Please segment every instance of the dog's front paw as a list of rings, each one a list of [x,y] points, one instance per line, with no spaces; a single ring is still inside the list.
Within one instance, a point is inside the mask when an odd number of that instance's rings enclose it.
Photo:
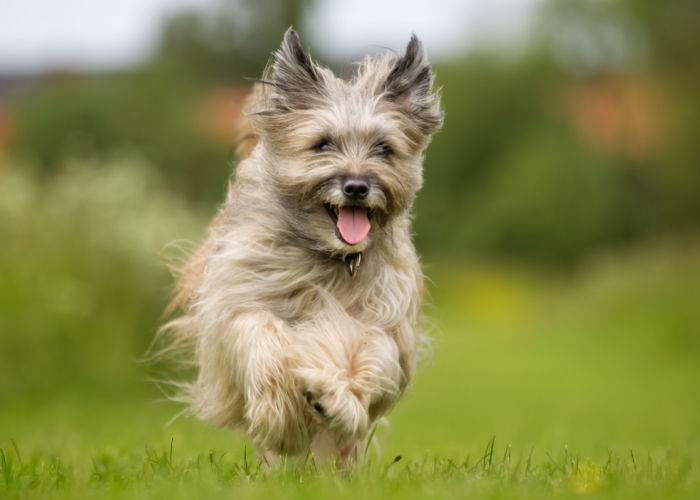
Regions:
[[[305,390],[303,394],[304,399],[309,407],[314,410],[313,414],[316,419],[320,419],[323,421],[328,421],[331,417],[327,412],[325,407],[311,391]]]
[[[330,430],[335,436],[338,443],[345,443],[364,437],[367,433],[369,426],[369,419],[368,410],[352,392],[347,389],[335,391],[312,390],[306,389],[302,393],[307,406],[307,410],[320,425]]]

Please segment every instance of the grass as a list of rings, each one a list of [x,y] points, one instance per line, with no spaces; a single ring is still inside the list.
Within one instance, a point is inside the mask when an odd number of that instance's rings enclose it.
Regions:
[[[286,497],[510,497],[575,496],[588,493],[615,498],[695,498],[700,492],[700,397],[697,390],[700,384],[697,299],[700,295],[700,251],[694,244],[631,252],[589,263],[580,271],[563,276],[500,266],[435,266],[432,316],[438,326],[434,358],[417,376],[413,390],[392,414],[390,427],[379,425],[375,440],[380,443],[381,455],[372,448],[366,462],[343,469],[318,469],[312,459],[265,472],[246,441],[238,436],[186,418],[164,425],[177,409],[169,404],[157,403],[149,386],[98,389],[78,387],[4,409],[0,417],[1,496],[30,497],[40,494],[52,497],[187,497],[191,496]]]
[[[264,472],[246,439],[185,417],[165,425],[180,408],[159,401],[155,388],[145,381],[150,373],[135,361],[150,340],[169,282],[150,246],[181,235],[182,228],[158,223],[187,212],[153,186],[129,203],[134,212],[126,218],[106,202],[114,184],[146,185],[138,171],[118,170],[97,176],[84,169],[77,172],[86,195],[58,187],[34,193],[19,176],[0,198],[0,278],[0,498],[189,498],[193,497],[378,498],[472,497],[483,498],[601,497],[606,498],[699,498],[700,484],[700,241],[686,238],[602,254],[566,271],[485,262],[471,263],[425,259],[433,302],[426,310],[435,326],[434,357],[419,370],[412,390],[390,415],[390,425],[379,425],[366,461],[343,468],[317,468],[312,459]],[[151,226],[167,231],[155,238]],[[188,227],[201,227],[198,221],[187,220]]]
[[[581,458],[565,449],[553,455],[547,452],[544,460],[533,458],[534,452],[516,453],[508,446],[497,448],[493,437],[480,454],[462,459],[428,456],[418,459],[405,459],[400,456],[383,461],[371,460],[344,468],[327,467],[320,470],[312,460],[299,464],[285,464],[268,472],[243,448],[243,457],[238,457],[213,449],[209,452],[178,458],[173,442],[166,448],[145,447],[139,451],[95,454],[87,464],[70,463],[53,454],[36,453],[24,458],[13,441],[11,451],[0,450],[4,486],[0,492],[12,497],[43,495],[51,497],[74,497],[105,496],[122,497],[145,496],[149,497],[234,496],[245,498],[284,497],[316,498],[357,496],[407,498],[475,496],[540,498],[544,495],[566,497],[592,493],[614,497],[637,498],[696,498],[698,485],[697,468],[688,457],[664,456],[660,458],[635,456],[632,450],[625,456],[610,451],[602,462]]]

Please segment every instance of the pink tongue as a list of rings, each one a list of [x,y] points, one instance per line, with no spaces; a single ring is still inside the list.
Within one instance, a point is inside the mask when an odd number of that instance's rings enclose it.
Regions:
[[[367,209],[362,207],[341,207],[338,214],[337,227],[343,239],[349,244],[357,244],[363,241],[367,235],[370,229],[370,223],[367,214]]]

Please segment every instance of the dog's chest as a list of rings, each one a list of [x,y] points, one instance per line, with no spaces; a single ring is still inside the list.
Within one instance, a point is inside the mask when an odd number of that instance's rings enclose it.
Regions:
[[[332,312],[334,316],[340,311],[339,322],[342,316],[370,326],[391,329],[413,317],[416,304],[420,300],[416,282],[402,270],[384,270],[380,272],[369,267],[359,270],[366,274],[354,276],[326,274],[315,283],[287,291],[284,298],[275,305],[282,307],[278,313],[282,318],[293,323],[312,321],[317,315],[327,312]]]

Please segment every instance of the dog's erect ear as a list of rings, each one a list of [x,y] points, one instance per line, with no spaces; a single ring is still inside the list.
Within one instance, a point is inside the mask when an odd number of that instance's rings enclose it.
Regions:
[[[288,104],[301,104],[313,94],[317,94],[321,86],[322,80],[319,68],[304,50],[300,42],[298,34],[290,26],[285,33],[282,45],[274,54],[267,79],[271,80],[278,91],[279,97]]]
[[[402,106],[405,112],[411,115],[426,134],[430,134],[436,131],[442,124],[443,114],[440,108],[440,102],[439,93],[433,92],[434,75],[426,56],[422,44],[414,33],[411,38],[403,55],[397,59],[384,83],[383,88],[386,98]]]

